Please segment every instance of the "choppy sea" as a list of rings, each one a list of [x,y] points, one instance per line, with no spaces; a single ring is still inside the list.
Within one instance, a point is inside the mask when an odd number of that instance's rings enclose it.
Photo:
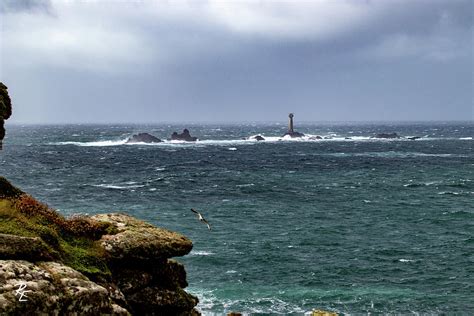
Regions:
[[[179,260],[185,264],[189,283],[188,291],[200,298],[198,308],[206,315],[220,315],[232,311],[255,315],[284,314],[302,315],[316,308],[351,314],[384,313],[474,313],[474,125],[472,121],[455,123],[340,123],[336,124],[318,123],[299,124],[297,130],[310,136],[298,140],[282,139],[286,124],[274,124],[79,125],[36,126],[7,125],[7,137],[0,155],[0,173],[18,186],[66,215],[77,213],[125,212],[162,227],[180,232],[194,240],[194,251]],[[124,141],[135,132],[147,132],[163,139],[186,126],[200,140],[195,143],[165,142],[153,145],[140,144],[128,145]],[[380,132],[395,132],[404,137],[419,136],[418,140],[370,138]],[[212,225],[212,232],[196,219],[190,208],[199,209]],[[258,142],[246,138],[259,133],[267,140]],[[323,136],[321,141],[312,138],[317,135]]]

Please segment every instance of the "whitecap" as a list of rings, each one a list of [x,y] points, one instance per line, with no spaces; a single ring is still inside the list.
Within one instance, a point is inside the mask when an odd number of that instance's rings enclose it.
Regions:
[[[399,259],[400,262],[413,262],[416,260],[408,259]]]
[[[53,145],[72,145],[84,147],[100,147],[117,146],[126,144],[126,139],[124,140],[106,140],[102,141],[82,142],[76,142],[70,141],[54,143],[50,143]]]
[[[443,191],[441,192],[439,192],[438,195],[457,195],[461,194],[459,192]]]
[[[105,184],[101,184],[97,185],[93,185],[91,186],[97,187],[109,189],[124,190],[129,189],[140,188],[146,186],[144,185],[124,185],[126,186],[121,185]]]
[[[234,147],[230,147],[230,148],[227,149],[231,151],[235,151],[238,149]]]
[[[195,250],[191,251],[190,255],[195,256],[210,256],[215,254],[215,253],[207,251],[193,251]]]
[[[256,185],[252,183],[247,184],[235,185],[238,187],[248,187]]]

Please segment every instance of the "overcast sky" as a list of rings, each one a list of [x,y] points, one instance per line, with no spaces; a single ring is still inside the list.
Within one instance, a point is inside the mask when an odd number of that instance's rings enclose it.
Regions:
[[[303,121],[438,120],[473,120],[473,0],[384,0],[242,1],[121,1],[1,0],[0,5],[0,78],[9,88],[15,112],[9,122],[24,123],[68,123],[214,121],[218,122],[255,121],[285,121],[288,112],[295,112],[295,119]]]

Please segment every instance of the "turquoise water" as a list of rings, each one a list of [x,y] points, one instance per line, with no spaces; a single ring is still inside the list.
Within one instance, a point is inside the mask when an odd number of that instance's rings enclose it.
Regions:
[[[280,140],[286,125],[271,124],[225,125],[186,125],[201,140],[194,144],[166,142],[155,145],[125,145],[124,140],[134,132],[149,132],[163,139],[186,126],[175,125],[63,126],[7,126],[8,135],[0,156],[0,173],[17,185],[66,215],[76,213],[125,212],[186,235],[194,241],[194,251],[179,260],[185,264],[188,273],[189,291],[200,298],[199,309],[206,315],[218,315],[232,311],[256,314],[304,314],[315,308],[347,313],[469,313],[474,311],[474,202],[474,125],[470,122],[459,123],[403,124],[308,124],[297,127],[300,132],[331,138],[320,140]],[[377,140],[369,138],[378,132],[395,132],[403,136],[422,136],[417,140]],[[213,227],[211,232],[189,211],[191,207],[201,210]],[[268,141],[259,142],[242,139],[262,132]]]

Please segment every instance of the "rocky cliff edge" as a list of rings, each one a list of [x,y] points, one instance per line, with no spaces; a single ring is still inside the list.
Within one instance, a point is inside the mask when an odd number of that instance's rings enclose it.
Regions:
[[[90,217],[78,216],[67,219],[10,184],[5,178],[0,177],[0,314],[89,315],[105,314],[114,315],[200,315],[195,308],[199,299],[183,290],[187,285],[185,269],[181,263],[169,258],[186,255],[192,250],[192,242],[183,235],[151,225],[125,214],[101,214]]]

